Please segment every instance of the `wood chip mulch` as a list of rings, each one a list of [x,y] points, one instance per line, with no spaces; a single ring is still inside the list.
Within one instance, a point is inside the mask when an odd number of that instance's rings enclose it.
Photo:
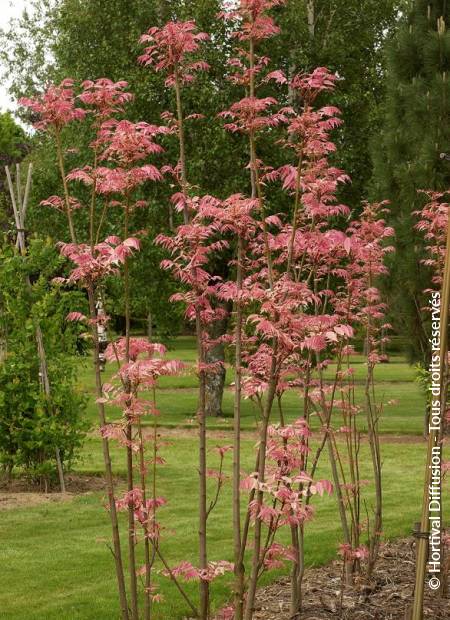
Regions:
[[[327,620],[338,618],[345,620],[409,620],[414,588],[415,563],[414,540],[410,538],[385,543],[380,550],[380,556],[372,581],[368,583],[362,580],[353,587],[345,587],[341,596],[341,584],[342,562],[335,561],[328,565],[320,568],[309,569],[305,574],[303,591],[304,595],[303,612],[299,615],[291,616],[289,612],[290,585],[289,578],[283,578],[272,584],[259,590],[255,607],[254,620]],[[425,584],[424,620],[450,620],[450,589],[446,594],[446,598],[441,597]]]

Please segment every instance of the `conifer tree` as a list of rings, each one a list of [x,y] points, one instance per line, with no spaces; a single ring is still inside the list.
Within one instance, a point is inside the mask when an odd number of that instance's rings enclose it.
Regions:
[[[388,49],[388,64],[387,85],[383,127],[373,146],[374,160],[374,172],[372,187],[373,194],[391,200],[392,223],[396,230],[396,251],[390,284],[391,305],[397,313],[392,318],[398,331],[407,341],[411,360],[426,358],[428,349],[427,327],[419,310],[424,304],[422,293],[431,277],[420,261],[424,247],[414,228],[416,221],[414,212],[422,206],[424,199],[418,189],[448,189],[450,170],[448,162],[440,154],[450,151],[450,129],[448,121],[450,114],[449,68],[450,64],[449,3],[444,0],[415,0],[410,13]]]

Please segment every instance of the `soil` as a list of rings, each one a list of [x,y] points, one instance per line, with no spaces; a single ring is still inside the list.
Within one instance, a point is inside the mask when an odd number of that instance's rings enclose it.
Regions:
[[[292,616],[289,612],[290,589],[289,578],[284,578],[258,591],[255,607],[254,620],[328,620],[338,618],[345,620],[409,620],[414,588],[415,563],[414,540],[410,538],[385,543],[380,550],[380,555],[373,579],[369,582],[362,579],[352,587],[344,587],[343,594],[341,584],[342,562],[336,560],[327,566],[308,570],[305,575],[304,584],[304,606],[301,614]],[[450,620],[450,589],[447,588],[446,598],[442,598],[425,584],[424,620]]]
[[[39,484],[23,478],[16,478],[9,482],[4,482],[0,483],[0,511],[11,509],[38,505],[43,503],[54,502],[69,501],[73,499],[75,495],[85,494],[97,491],[102,491],[107,487],[103,476],[94,476],[70,474],[65,477],[66,487],[66,493],[63,494],[59,492],[59,486],[52,487],[46,492],[42,492]]]

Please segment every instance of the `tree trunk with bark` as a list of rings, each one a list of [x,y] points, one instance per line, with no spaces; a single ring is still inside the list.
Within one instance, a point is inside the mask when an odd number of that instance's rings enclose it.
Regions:
[[[224,362],[225,362],[225,349],[223,343],[218,343],[206,351],[205,356],[205,361],[209,364],[215,364],[214,368],[206,374],[205,390],[206,402],[206,408],[205,412],[207,416],[213,416],[217,417],[222,415],[222,404],[226,373]],[[208,328],[209,337],[215,340],[226,334],[228,326],[230,308],[226,306],[226,315],[222,318],[212,323]]]

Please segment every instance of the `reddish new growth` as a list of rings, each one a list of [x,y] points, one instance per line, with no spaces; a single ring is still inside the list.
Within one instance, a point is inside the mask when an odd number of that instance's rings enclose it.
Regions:
[[[429,191],[422,192],[428,201],[423,209],[414,213],[420,220],[416,225],[416,229],[423,233],[426,244],[426,248],[427,257],[421,260],[423,264],[433,269],[433,273],[432,280],[435,285],[441,285],[443,276],[446,241],[446,234],[450,204],[446,199],[449,195],[449,192],[438,192]]]
[[[156,71],[165,71],[169,74],[164,84],[170,87],[175,86],[176,82],[188,83],[193,81],[195,73],[209,69],[209,65],[201,60],[193,60],[192,55],[199,51],[200,43],[209,39],[209,35],[203,32],[196,32],[196,25],[194,20],[184,22],[176,21],[169,22],[162,28],[154,27],[149,29],[147,33],[141,36],[140,42],[144,44],[150,43],[138,60],[146,66],[153,65]]]
[[[92,112],[101,120],[108,118],[117,113],[123,113],[125,104],[133,101],[133,95],[125,91],[128,86],[126,81],[113,82],[112,80],[105,78],[101,78],[95,81],[87,80],[82,83],[83,92],[78,97],[85,105],[90,107]]]
[[[117,270],[120,265],[124,263],[127,258],[132,256],[135,250],[139,250],[140,244],[139,240],[133,237],[126,239],[122,242],[120,238],[115,236],[109,236],[105,241],[94,246],[94,248],[87,244],[59,244],[61,255],[67,257],[76,265],[66,280],[59,278],[57,283],[61,283],[65,282],[70,283],[79,282],[85,286],[89,286],[108,275],[117,274]]]
[[[69,123],[75,120],[83,120],[86,115],[86,110],[75,106],[76,97],[73,89],[74,81],[71,79],[64,79],[59,86],[52,85],[41,95],[34,98],[23,98],[19,100],[19,104],[28,108],[40,118],[33,125],[38,129],[46,130],[52,127],[58,129],[60,129]]]
[[[240,41],[255,40],[261,40],[269,38],[279,33],[280,29],[275,23],[272,17],[266,13],[274,7],[284,5],[287,0],[239,0],[237,8],[234,2],[228,2],[229,7],[220,14],[224,19],[231,20],[239,22],[239,30],[232,34]]]

